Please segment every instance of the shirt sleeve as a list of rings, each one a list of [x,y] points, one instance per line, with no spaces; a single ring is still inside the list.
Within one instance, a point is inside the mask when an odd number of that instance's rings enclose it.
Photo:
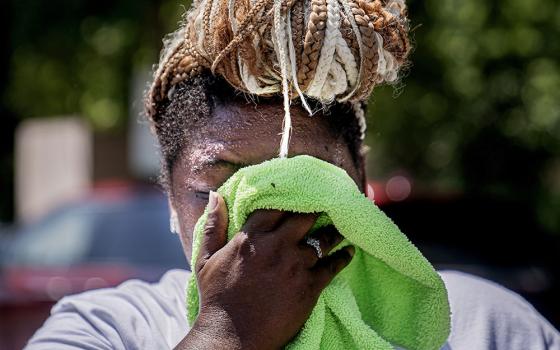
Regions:
[[[150,284],[136,280],[126,282],[118,287],[92,291],[61,299],[51,310],[51,316],[30,340],[25,348],[27,350],[59,349],[63,350],[86,349],[132,349],[171,349],[187,334],[189,329],[186,317],[184,292],[187,273],[180,271],[173,271],[166,274],[158,284]]]
[[[102,333],[100,328],[106,328],[99,323],[104,323],[103,319],[93,315],[90,317],[85,316],[75,306],[73,301],[67,299],[63,299],[54,307],[49,318],[30,340],[25,349],[34,350],[61,349],[61,350],[88,349],[113,349],[124,348],[124,344],[112,344]]]
[[[449,348],[455,350],[469,349],[522,350],[528,349],[535,350],[560,350],[560,333],[522,297],[496,284],[467,274],[456,272],[442,272],[441,275],[447,288],[452,314],[452,328],[448,343]]]

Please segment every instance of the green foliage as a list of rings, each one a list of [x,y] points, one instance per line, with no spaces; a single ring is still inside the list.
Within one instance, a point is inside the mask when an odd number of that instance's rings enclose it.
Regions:
[[[131,77],[135,72],[147,70],[155,61],[164,33],[173,29],[180,18],[182,9],[178,1],[141,1],[123,0],[110,2],[106,1],[63,0],[47,2],[24,0],[13,2],[13,29],[12,40],[16,46],[11,59],[11,76],[7,99],[12,108],[23,118],[67,114],[78,114],[87,118],[95,128],[108,129],[122,127],[128,114]]]
[[[412,22],[415,51],[411,57],[413,67],[397,88],[386,87],[378,89],[372,98],[369,119],[371,154],[370,171],[380,178],[399,169],[409,172],[417,182],[438,187],[464,190],[473,195],[492,195],[531,203],[542,223],[550,229],[560,232],[560,169],[557,165],[560,153],[560,35],[560,3],[553,0],[484,0],[414,1],[409,2]]]

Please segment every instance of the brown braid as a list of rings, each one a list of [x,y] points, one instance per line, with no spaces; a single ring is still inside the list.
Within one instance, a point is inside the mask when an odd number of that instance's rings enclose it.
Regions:
[[[208,1],[206,4],[204,11],[203,18],[203,28],[205,47],[209,55],[212,56],[214,53],[213,41],[211,39],[212,33],[211,35],[210,26],[210,18],[213,2]]]
[[[379,57],[378,52],[377,41],[375,37],[375,31],[369,17],[360,5],[364,4],[362,1],[358,0],[358,2],[350,1],[351,10],[360,32],[362,42],[363,56],[361,61],[362,67],[362,71],[359,78],[358,87],[355,93],[355,100],[362,100],[366,94],[368,96],[377,75],[376,71]]]
[[[384,48],[388,51],[392,53],[399,63],[403,63],[410,49],[408,40],[407,39],[407,35],[408,29],[406,25],[397,19],[390,13],[382,9],[380,4],[376,9],[380,15],[374,23],[375,30],[378,31],[383,38]]]
[[[311,0],[311,9],[303,46],[303,52],[301,62],[301,66],[298,71],[298,82],[301,88],[305,89],[312,80],[319,60],[319,56],[323,43],[325,32],[327,16],[327,8],[325,0]]]
[[[353,55],[356,59],[359,64],[361,58],[360,56],[360,52],[358,40],[356,36],[353,31],[352,25],[344,12],[341,17],[341,33],[343,38],[346,42],[352,52]]]

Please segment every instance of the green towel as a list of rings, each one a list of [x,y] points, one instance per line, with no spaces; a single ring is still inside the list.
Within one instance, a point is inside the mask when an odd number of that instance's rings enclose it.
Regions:
[[[218,189],[227,204],[229,215],[228,240],[232,238],[241,228],[250,213],[258,209],[276,209],[305,213],[321,213],[316,226],[333,224],[346,239],[338,248],[351,243],[355,246],[356,251],[352,261],[323,291],[309,318],[300,332],[286,348],[291,349],[392,349],[397,346],[407,349],[439,349],[446,341],[450,328],[450,312],[446,290],[442,281],[431,265],[400,231],[396,225],[363,194],[344,170],[324,161],[308,156],[298,156],[291,158],[269,160],[260,164],[240,169]],[[194,324],[199,308],[199,299],[196,279],[193,273],[188,285],[187,304],[189,323]],[[208,211],[206,210],[195,226],[191,267],[195,265],[201,241],[201,235]]]

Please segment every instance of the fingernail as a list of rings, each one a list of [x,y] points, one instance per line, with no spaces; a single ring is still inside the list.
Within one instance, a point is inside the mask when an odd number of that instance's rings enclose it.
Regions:
[[[212,211],[217,208],[218,204],[218,196],[216,192],[212,191],[210,191],[209,196],[209,202],[208,207],[210,211]]]

